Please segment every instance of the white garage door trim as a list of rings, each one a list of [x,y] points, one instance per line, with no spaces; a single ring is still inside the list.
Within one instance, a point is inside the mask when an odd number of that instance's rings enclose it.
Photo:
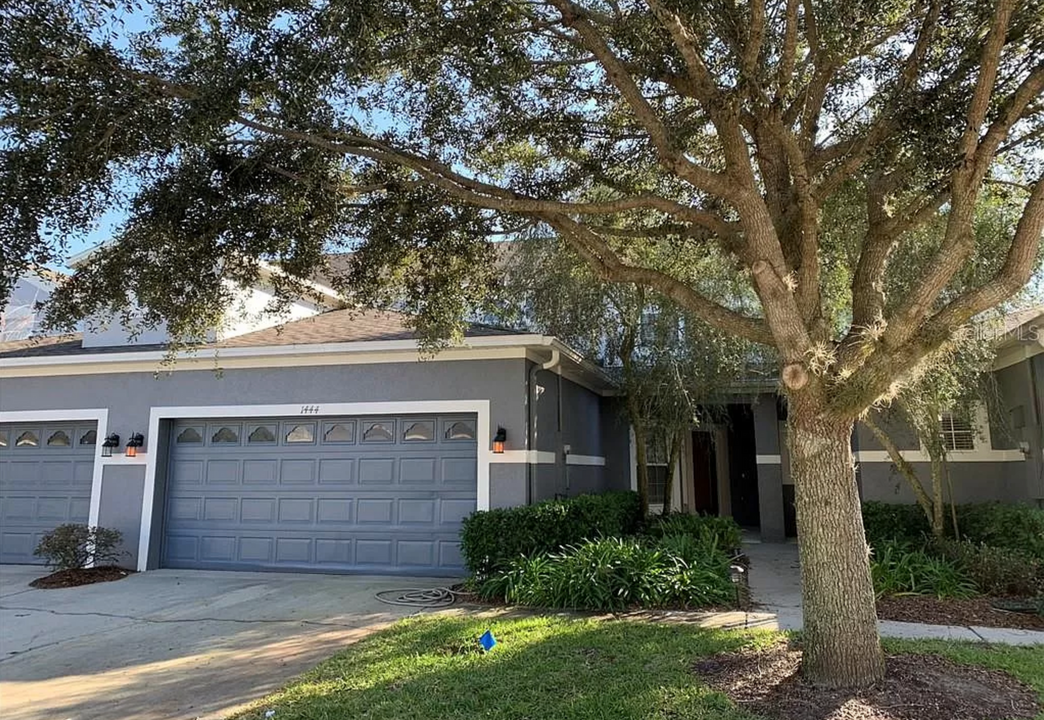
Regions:
[[[95,448],[95,456],[92,475],[92,482],[88,525],[97,526],[99,517],[103,468],[102,443],[107,434],[108,409],[65,409],[57,410],[0,411],[0,423],[60,422],[69,421],[92,420],[96,422],[97,442]]]
[[[193,406],[181,407],[153,407],[150,412],[149,431],[146,442],[155,446],[159,433],[160,422],[166,420],[196,418],[266,417],[301,416],[311,417],[361,415],[434,414],[475,414],[477,418],[477,473],[476,506],[478,510],[489,510],[490,500],[489,469],[492,455],[490,444],[490,400],[453,400],[449,401],[415,401],[254,405]],[[138,571],[147,570],[155,496],[158,453],[151,451],[147,453],[145,485],[143,495],[138,557]]]

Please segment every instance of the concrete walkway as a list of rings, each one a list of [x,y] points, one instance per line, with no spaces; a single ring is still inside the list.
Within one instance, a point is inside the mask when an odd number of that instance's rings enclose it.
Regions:
[[[35,590],[26,584],[44,572],[27,566],[0,566],[0,716],[7,720],[219,718],[243,704],[263,696],[367,634],[414,611],[377,602],[373,593],[383,589],[431,586],[453,581],[391,577],[158,570],[117,581],[67,589]]]
[[[796,544],[753,543],[744,548],[751,561],[750,582],[752,598],[759,605],[746,614],[742,626],[789,630],[802,628],[802,614],[798,549]],[[1029,645],[1044,644],[1044,631],[961,626],[933,625],[890,621],[879,621],[881,635],[888,637],[980,641],[1016,645]]]

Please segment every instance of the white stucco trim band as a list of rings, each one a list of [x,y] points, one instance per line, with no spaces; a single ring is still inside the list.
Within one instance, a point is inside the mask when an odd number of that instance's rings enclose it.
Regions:
[[[566,455],[566,464],[577,466],[596,466],[603,467],[607,464],[604,456],[583,455],[570,453]]]
[[[166,420],[196,418],[222,418],[279,417],[298,416],[310,418],[321,418],[325,416],[423,414],[476,414],[477,471],[476,509],[488,510],[490,506],[490,477],[489,468],[493,455],[490,446],[490,400],[460,400],[285,404],[151,407],[147,442],[154,448],[158,443],[160,422]],[[146,469],[142,505],[137,567],[140,572],[147,569],[155,502],[158,453],[150,451],[146,457]]]
[[[506,450],[502,453],[490,453],[490,462],[497,464],[555,464],[557,460],[556,452],[550,451],[527,450]]]
[[[1014,462],[1027,460],[1026,456],[1019,450],[978,449],[967,451],[948,451],[947,456],[947,462],[952,463],[981,462]],[[892,463],[891,459],[886,450],[861,450],[854,453],[857,461],[864,463]],[[927,452],[920,450],[900,450],[901,454],[906,461],[913,463],[929,463],[931,459]]]
[[[97,526],[99,520],[103,469],[105,461],[110,459],[102,457],[102,444],[108,433],[108,409],[104,408],[88,409],[33,410],[25,411],[0,411],[0,423],[26,423],[71,422],[86,420],[96,421],[96,439],[88,522],[89,526]]]

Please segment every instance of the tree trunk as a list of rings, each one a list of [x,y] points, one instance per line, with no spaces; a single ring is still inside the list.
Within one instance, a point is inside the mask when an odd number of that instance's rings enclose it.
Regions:
[[[894,466],[899,470],[900,476],[904,478],[913,492],[918,503],[924,512],[928,522],[932,524],[934,515],[933,503],[923,486],[915,469],[902,455],[898,447],[891,439],[876,423],[869,413],[863,420],[864,425],[869,429],[888,454]]]
[[[932,454],[930,459],[931,461],[931,469],[933,500],[933,514],[931,520],[931,528],[933,536],[937,538],[943,537],[944,533],[944,521],[943,476],[943,460]]]
[[[804,622],[804,674],[812,683],[836,687],[864,687],[884,678],[884,660],[877,629],[876,609],[851,448],[853,420],[831,417],[821,413],[812,398],[792,398],[788,412],[788,435],[792,470],[795,482]]]
[[[640,420],[632,416],[632,423],[635,439],[637,474],[637,490],[640,500],[641,517],[646,518],[649,514],[648,491],[647,437],[644,425]]]
[[[674,476],[680,454],[680,450],[682,439],[682,432],[675,432],[669,441],[668,452],[668,460],[664,490],[664,498],[661,515],[665,516],[669,515],[672,509],[672,503]]]

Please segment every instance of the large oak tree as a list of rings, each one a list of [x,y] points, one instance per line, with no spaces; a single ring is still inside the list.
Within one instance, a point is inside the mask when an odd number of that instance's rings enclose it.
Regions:
[[[804,672],[817,683],[860,686],[882,677],[883,666],[850,447],[853,422],[969,320],[1026,284],[1040,250],[1044,208],[1038,149],[1044,127],[1044,9],[1038,0],[159,0],[143,10],[107,0],[7,0],[0,9],[0,185],[3,288],[29,263],[52,260],[67,234],[87,228],[106,207],[121,206],[130,214],[111,246],[80,269],[52,301],[56,323],[123,308],[132,297],[181,336],[193,337],[217,318],[231,284],[256,281],[261,259],[281,264],[280,297],[302,292],[324,249],[345,244],[358,252],[338,286],[364,299],[399,298],[431,336],[451,335],[468,309],[485,298],[493,264],[488,239],[533,230],[554,231],[608,281],[648,286],[720,330],[773,348],[782,361],[800,538],[805,624]],[[760,300],[756,311],[617,254],[608,238],[669,245],[678,253],[723,253]],[[1024,202],[994,274],[954,295],[946,289],[983,256],[972,231],[973,211],[985,183],[1005,182]],[[942,223],[941,240],[920,258],[922,275],[898,296],[885,294],[889,269],[911,260],[903,244],[928,223]],[[822,210],[841,199],[859,215],[865,233],[822,233]]]

